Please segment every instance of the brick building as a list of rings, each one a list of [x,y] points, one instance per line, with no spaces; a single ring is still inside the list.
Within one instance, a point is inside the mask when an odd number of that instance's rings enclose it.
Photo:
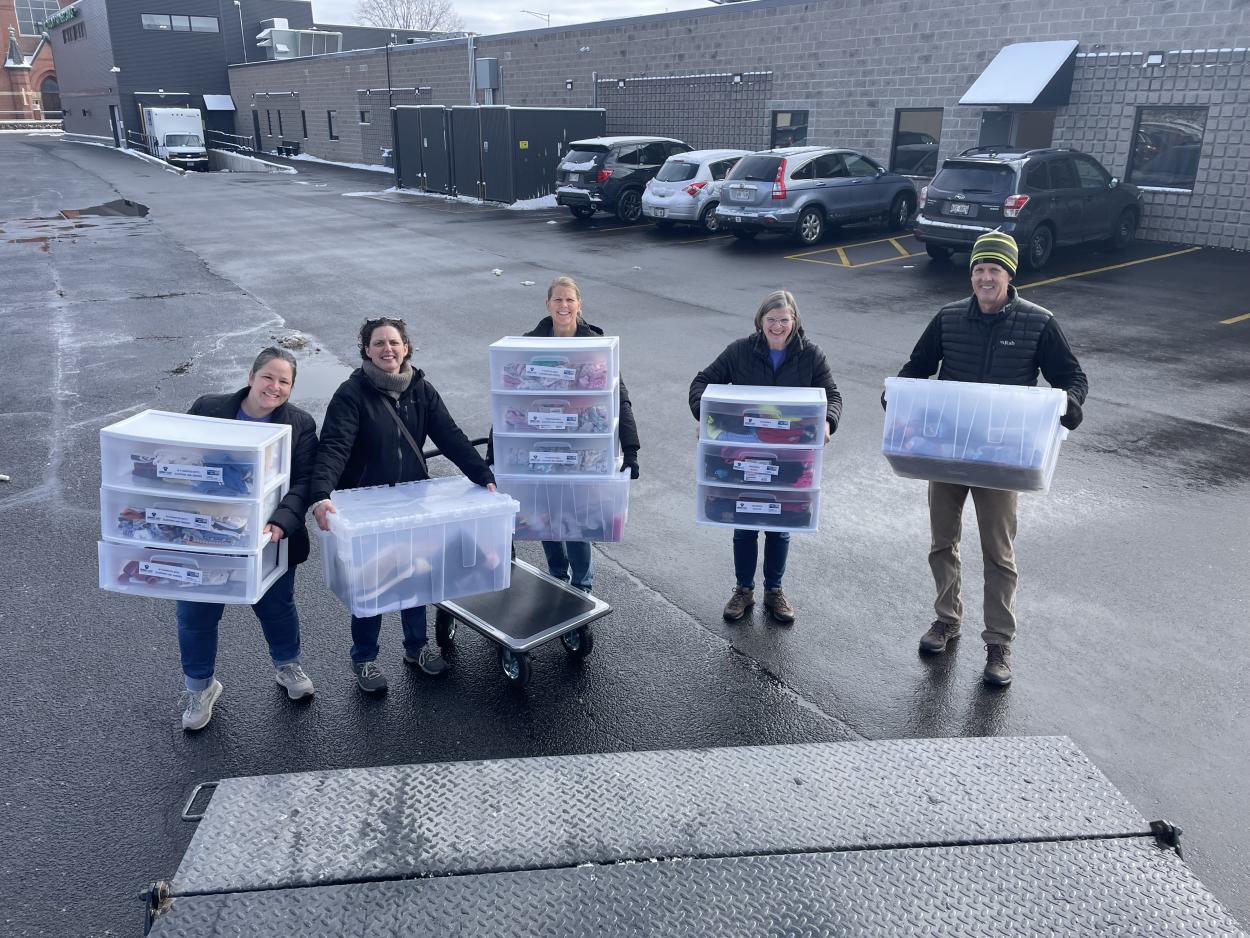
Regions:
[[[52,49],[43,34],[43,22],[58,12],[58,0],[0,0],[0,42],[4,42],[4,60],[0,75],[0,120],[37,120],[60,117],[60,105]]]
[[[1228,247],[1250,248],[1245,172],[1250,160],[1250,6],[1241,0],[1127,0],[1110,7],[1090,6],[1078,0],[1005,0],[990,7],[953,0],[757,0],[652,16],[246,65],[229,69],[237,133],[256,136],[266,150],[277,143],[279,125],[309,153],[334,161],[380,163],[382,147],[390,146],[389,104],[462,104],[486,100],[483,90],[471,91],[473,59],[497,58],[501,77],[492,102],[522,106],[606,108],[609,132],[645,132],[676,136],[695,146],[764,146],[803,142],[854,147],[917,177],[932,172],[939,160],[981,143],[1072,146],[1094,155],[1116,176],[1146,187],[1147,209],[1140,237]],[[1019,97],[1019,88],[992,87],[968,98],[997,56],[1015,43],[1052,43],[1062,54],[1047,66],[1062,88],[1056,96]],[[1007,61],[997,71],[1011,76],[1029,69]]]

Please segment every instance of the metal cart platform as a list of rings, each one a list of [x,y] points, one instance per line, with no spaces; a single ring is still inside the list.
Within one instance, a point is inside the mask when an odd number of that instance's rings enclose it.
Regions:
[[[1179,853],[1178,830],[1162,822],[1148,823],[1067,738],[1039,737],[880,741],[625,753],[447,763],[228,779],[218,786],[172,883],[156,893],[154,938],[295,934],[310,938],[436,936],[487,938],[725,938],[729,936],[933,938],[1023,936],[1243,936],[1238,926],[1186,867]]]
[[[435,634],[439,646],[446,649],[453,645],[457,624],[462,623],[497,644],[500,668],[507,679],[520,687],[527,684],[530,676],[529,652],[540,645],[558,638],[570,655],[583,659],[593,648],[592,622],[611,612],[611,606],[602,600],[552,577],[525,561],[513,559],[509,588],[502,590],[436,603]]]

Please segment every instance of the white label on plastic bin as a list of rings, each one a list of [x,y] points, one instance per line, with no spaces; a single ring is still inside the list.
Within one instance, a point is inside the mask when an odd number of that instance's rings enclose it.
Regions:
[[[744,481],[758,483],[770,483],[774,481],[774,477],[768,474],[764,474],[748,472],[744,472],[743,477]]]
[[[203,583],[203,572],[197,569],[145,561],[139,563],[139,573],[148,576],[153,576],[198,585]]]
[[[791,425],[791,421],[782,419],[758,417],[752,416],[744,416],[744,426],[751,427],[788,430]]]
[[[757,475],[771,476],[779,474],[779,466],[770,463],[748,460],[735,460],[732,467],[736,470]],[[763,481],[770,481],[766,477]]]
[[[778,516],[781,512],[781,504],[773,502],[762,502],[738,500],[736,503],[736,512],[741,513],[774,514]]]
[[[201,530],[211,530],[213,526],[213,520],[211,516],[196,513],[156,509],[146,509],[145,516],[148,523],[162,524]]]
[[[561,452],[529,451],[529,465],[555,465],[578,466],[578,456],[576,452]]]
[[[549,431],[554,430],[571,430],[576,429],[578,422],[578,415],[553,412],[528,412],[528,425],[532,428]]]
[[[525,371],[526,377],[572,381],[576,380],[577,374],[576,369],[558,366],[548,366],[527,364]]]
[[[157,477],[164,479],[174,479],[190,481],[203,481],[221,484],[223,480],[223,470],[219,467],[211,467],[164,463],[157,463]]]

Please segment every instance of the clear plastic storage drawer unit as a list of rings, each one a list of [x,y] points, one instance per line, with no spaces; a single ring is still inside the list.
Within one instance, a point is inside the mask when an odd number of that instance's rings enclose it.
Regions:
[[[811,532],[817,530],[819,510],[819,492],[815,490],[801,491],[787,490],[749,489],[730,486],[698,485],[696,495],[696,521],[700,523],[738,528],[801,532]]]
[[[820,446],[824,444],[824,429],[827,418],[826,396],[823,388],[805,388],[729,385],[708,385],[701,399],[701,439],[727,444],[731,443]]]
[[[148,410],[100,430],[102,484],[109,486],[120,486],[167,493],[189,493],[241,498],[257,497],[289,476],[291,436],[290,427],[281,424],[257,423]]]
[[[583,391],[611,391],[615,388],[619,373],[619,343],[617,337],[572,338],[525,337],[506,337],[490,345],[491,388],[495,391],[534,391],[538,392]]]
[[[819,487],[823,447],[753,447],[740,444],[725,445],[701,442],[698,451],[699,481],[716,484],[765,485],[772,487],[810,489]]]
[[[896,475],[911,478],[1025,492],[1047,492],[1055,469],[1061,443],[1068,435],[1058,422],[1067,405],[1067,393],[1059,389],[888,377],[885,382],[887,404],[881,449]]]
[[[565,477],[558,479],[537,479],[527,476],[515,476],[497,472],[496,481],[499,490],[516,499],[520,506],[516,519],[515,539],[520,540],[555,540],[617,542],[621,540],[628,513],[629,491],[629,471],[624,470],[612,476],[599,478]]]
[[[504,474],[557,475],[569,474],[592,475],[611,475],[619,469],[616,438],[611,435],[568,435],[557,438],[528,435],[519,436],[497,433],[494,437],[494,467]]]
[[[330,532],[322,532],[321,552],[327,585],[354,615],[364,617],[464,596],[504,589],[510,584],[512,532],[518,503],[504,494],[490,492],[460,476],[403,484],[336,491],[331,495],[337,514],[330,514]]]
[[[287,569],[287,543],[286,539],[257,551],[234,554],[158,548],[136,543],[98,542],[99,584],[102,589],[144,597],[230,604],[254,604]]]
[[[616,432],[618,410],[616,396],[610,392],[584,392],[568,391],[553,395],[537,395],[531,392],[497,392],[492,395],[493,427],[496,433],[519,434],[596,433],[611,434]]]
[[[263,530],[281,500],[283,486],[274,485],[262,498],[247,501],[206,496],[184,496],[157,494],[149,491],[106,487],[100,490],[101,533],[106,540],[143,542],[155,546],[180,546],[226,553],[250,552],[261,549],[269,541]]]

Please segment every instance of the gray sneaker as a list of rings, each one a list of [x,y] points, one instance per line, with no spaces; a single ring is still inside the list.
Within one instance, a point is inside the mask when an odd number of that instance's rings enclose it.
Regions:
[[[1006,686],[1012,682],[1011,653],[1010,646],[1005,644],[988,644],[987,649],[987,659],[983,675],[983,679],[985,683],[998,686]]]
[[[450,664],[443,656],[439,648],[428,646],[423,646],[416,657],[404,652],[404,663],[416,665],[425,674],[429,676],[440,676],[450,670]]]
[[[935,620],[929,628],[922,636],[919,643],[920,651],[931,654],[938,654],[946,651],[949,642],[959,637],[961,628],[958,624]]]
[[[288,696],[292,701],[314,694],[314,686],[311,680],[298,662],[288,664],[276,669],[275,676],[276,682],[286,689]]]
[[[187,731],[194,731],[202,729],[210,722],[214,704],[221,694],[223,689],[219,681],[214,678],[210,686],[200,691],[185,690],[184,694],[187,699],[186,707],[182,715],[182,728]]]
[[[357,683],[362,691],[373,693],[385,691],[389,685],[381,668],[374,661],[360,662],[352,662],[352,669],[356,676]]]

